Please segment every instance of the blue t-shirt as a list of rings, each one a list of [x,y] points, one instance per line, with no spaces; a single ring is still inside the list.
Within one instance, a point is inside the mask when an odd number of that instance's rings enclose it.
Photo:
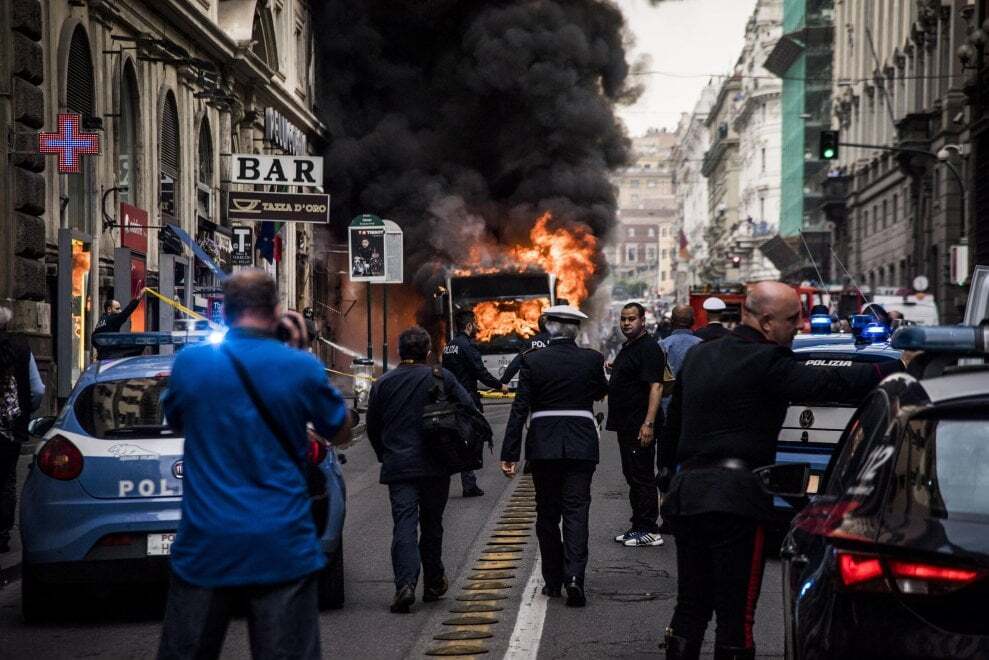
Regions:
[[[306,482],[299,468],[268,429],[243,386],[228,356],[217,346],[204,344],[183,349],[176,357],[163,403],[169,424],[184,436],[182,517],[172,549],[171,566],[178,577],[194,585],[207,588],[292,581],[324,568],[325,563],[312,520]],[[346,409],[340,394],[331,386],[319,361],[312,355],[283,345],[270,337],[242,329],[231,329],[223,342],[243,362],[255,386],[285,434],[295,442],[299,460],[305,460],[308,446],[306,424],[311,421],[320,435],[331,438],[345,421]]]

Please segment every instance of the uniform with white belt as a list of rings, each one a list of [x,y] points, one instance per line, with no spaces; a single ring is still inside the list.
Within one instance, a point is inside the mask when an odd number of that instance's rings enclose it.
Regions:
[[[598,428],[593,411],[594,401],[602,399],[607,393],[603,356],[596,351],[577,346],[573,337],[580,321],[588,317],[571,306],[554,306],[545,311],[548,328],[557,330],[546,347],[523,355],[517,393],[511,409],[501,453],[502,469],[510,477],[521,457],[522,436],[526,420],[531,419],[525,441],[525,458],[530,462],[537,499],[537,533],[541,553],[545,595],[559,596],[563,587],[567,589],[567,605],[578,606],[584,605],[584,576],[588,557],[587,546],[591,480],[599,457]]]

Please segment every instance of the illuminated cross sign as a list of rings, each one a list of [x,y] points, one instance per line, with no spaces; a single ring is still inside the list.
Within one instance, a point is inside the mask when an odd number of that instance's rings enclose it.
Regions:
[[[100,154],[100,136],[96,133],[85,133],[80,130],[80,115],[72,113],[58,114],[59,133],[47,133],[43,132],[39,134],[39,151],[44,154],[58,154],[58,173],[80,173],[80,154]]]

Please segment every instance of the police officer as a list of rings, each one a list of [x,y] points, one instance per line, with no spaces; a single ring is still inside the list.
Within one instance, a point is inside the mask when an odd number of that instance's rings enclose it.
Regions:
[[[704,300],[702,307],[706,312],[708,320],[708,324],[694,332],[695,336],[699,337],[704,341],[708,341],[722,337],[726,335],[730,332],[722,323],[722,318],[725,313],[726,307],[724,301],[719,298],[711,296]]]
[[[489,387],[505,391],[509,388],[485,368],[480,352],[473,340],[477,330],[475,314],[469,310],[461,310],[456,315],[454,320],[457,331],[443,351],[442,366],[451,372],[472,398],[479,411],[483,409],[477,387],[478,380]],[[477,484],[477,480],[473,471],[461,472],[461,480],[464,497],[482,496],[484,492]]]
[[[885,375],[902,370],[913,354],[904,354],[902,362],[864,364],[836,370],[803,365],[789,348],[801,322],[801,303],[794,289],[780,282],[761,282],[751,287],[744,304],[741,325],[720,340],[700,343],[687,352],[678,377],[660,445],[660,488],[665,494],[661,510],[676,539],[678,585],[676,609],[666,633],[666,658],[697,658],[711,613],[717,613],[715,659],[747,659],[755,657],[752,630],[764,563],[764,522],[772,514],[772,501],[751,469],[774,463],[777,440],[790,401],[834,401],[863,398]]]
[[[501,378],[502,385],[508,385],[520,369],[522,356],[526,351],[530,351],[545,348],[548,344],[550,337],[545,327],[545,316],[541,314],[537,321],[539,332],[530,339],[529,347],[524,351],[515,356],[512,361],[508,364]]]
[[[501,453],[501,469],[509,479],[518,472],[524,423],[531,412],[531,421],[526,440],[525,454],[530,464],[536,493],[537,522],[536,528],[542,562],[543,595],[560,597],[562,588],[566,587],[568,607],[585,606],[584,575],[588,558],[588,525],[591,480],[599,458],[598,431],[592,404],[607,394],[603,356],[596,351],[578,347],[575,340],[580,322],[588,317],[570,305],[559,305],[546,309],[546,326],[551,338],[547,347],[523,354],[518,387],[507,425]]]

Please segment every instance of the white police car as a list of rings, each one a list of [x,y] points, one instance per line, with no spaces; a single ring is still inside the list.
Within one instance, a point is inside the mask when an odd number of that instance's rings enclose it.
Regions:
[[[42,619],[58,607],[63,591],[83,585],[106,585],[166,581],[167,561],[181,515],[183,439],[174,434],[163,417],[161,398],[173,363],[173,356],[141,356],[101,361],[84,371],[58,417],[32,420],[31,432],[44,438],[36,452],[22,492],[20,529],[23,549],[22,578],[22,610],[26,621]],[[320,605],[326,607],[341,607],[344,599],[343,582],[342,533],[345,511],[345,488],[340,466],[332,447],[314,442],[310,456],[326,474],[329,497],[328,525],[320,542],[330,561],[320,580]],[[164,333],[136,333],[138,344],[176,343]]]
[[[815,493],[839,438],[860,402],[845,401],[805,403],[797,401],[789,406],[779,438],[776,459],[778,463],[809,463],[811,467],[808,493]],[[889,330],[861,317],[853,326],[854,333],[828,334],[802,334],[795,337],[792,348],[798,359],[808,365],[824,368],[846,368],[865,363],[877,363],[899,359],[900,352],[889,345]],[[780,498],[776,498],[775,507],[786,521],[794,512],[792,507]]]

